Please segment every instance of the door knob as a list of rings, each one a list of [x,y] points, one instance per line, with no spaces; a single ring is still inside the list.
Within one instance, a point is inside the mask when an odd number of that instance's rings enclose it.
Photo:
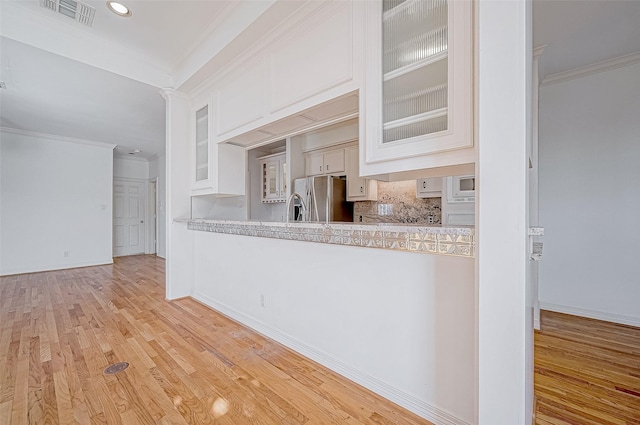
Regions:
[[[141,219],[140,223],[144,223],[143,219],[142,221]]]

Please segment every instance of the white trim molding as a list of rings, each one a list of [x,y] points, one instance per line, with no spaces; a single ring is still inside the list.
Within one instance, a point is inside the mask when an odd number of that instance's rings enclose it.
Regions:
[[[437,425],[471,425],[465,421],[424,401],[419,399],[346,364],[319,350],[291,336],[263,323],[216,300],[206,295],[196,291],[192,296],[193,299],[250,328],[261,334],[282,344],[294,351],[317,362],[343,376],[359,384],[381,396],[415,413]]]
[[[12,268],[0,271],[0,276],[6,276],[22,274],[27,274],[53,271],[97,266],[113,264],[113,257],[106,257],[108,258],[98,259],[87,261],[77,262],[66,264],[60,264],[40,265],[33,267],[26,267]]]
[[[533,49],[533,56],[534,58],[538,57],[542,54],[544,50],[547,46],[547,44],[543,44]]]
[[[26,130],[12,128],[2,126],[4,127],[0,127],[0,131],[4,132],[33,137],[40,138],[44,138],[59,141],[80,144],[101,147],[113,150],[117,145],[113,144],[69,137],[51,134],[35,132]]]
[[[608,71],[639,63],[640,63],[640,52],[635,53],[619,57],[598,62],[571,70],[561,72],[549,75],[544,78],[540,84],[545,86],[584,77],[602,72]]]
[[[114,158],[118,159],[135,161],[149,163],[151,160],[149,158],[143,157],[138,156],[138,157],[132,155],[126,154],[124,154],[114,153]],[[157,154],[153,155],[157,157]]]
[[[554,312],[567,314],[599,320],[637,327],[640,327],[640,317],[627,316],[593,310],[577,307],[554,304],[552,303],[540,302],[540,309]]]

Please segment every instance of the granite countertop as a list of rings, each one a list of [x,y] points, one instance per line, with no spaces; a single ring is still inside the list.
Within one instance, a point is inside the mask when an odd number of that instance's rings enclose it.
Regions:
[[[475,232],[473,226],[449,226],[394,223],[377,223],[373,224],[342,222],[289,222],[240,221],[178,218],[173,221],[186,223],[190,230],[237,235],[272,238],[299,241],[383,249],[429,254],[450,255],[468,257],[473,257],[475,253]]]

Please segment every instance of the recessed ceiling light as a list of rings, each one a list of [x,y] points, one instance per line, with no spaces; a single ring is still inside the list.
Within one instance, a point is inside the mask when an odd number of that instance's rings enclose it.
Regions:
[[[112,1],[107,1],[107,5],[109,9],[110,10],[119,16],[128,17],[132,15],[132,13],[129,9],[129,8],[122,4],[118,2]]]

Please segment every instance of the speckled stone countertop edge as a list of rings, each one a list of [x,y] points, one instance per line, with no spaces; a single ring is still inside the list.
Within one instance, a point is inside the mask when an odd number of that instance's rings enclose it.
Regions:
[[[448,255],[466,257],[475,257],[475,232],[473,226],[426,226],[422,225],[378,223],[374,224],[345,223],[339,222],[330,223],[280,222],[245,221],[195,219],[173,219],[173,221],[187,224],[188,229],[198,231],[309,242],[384,249],[429,254]]]

